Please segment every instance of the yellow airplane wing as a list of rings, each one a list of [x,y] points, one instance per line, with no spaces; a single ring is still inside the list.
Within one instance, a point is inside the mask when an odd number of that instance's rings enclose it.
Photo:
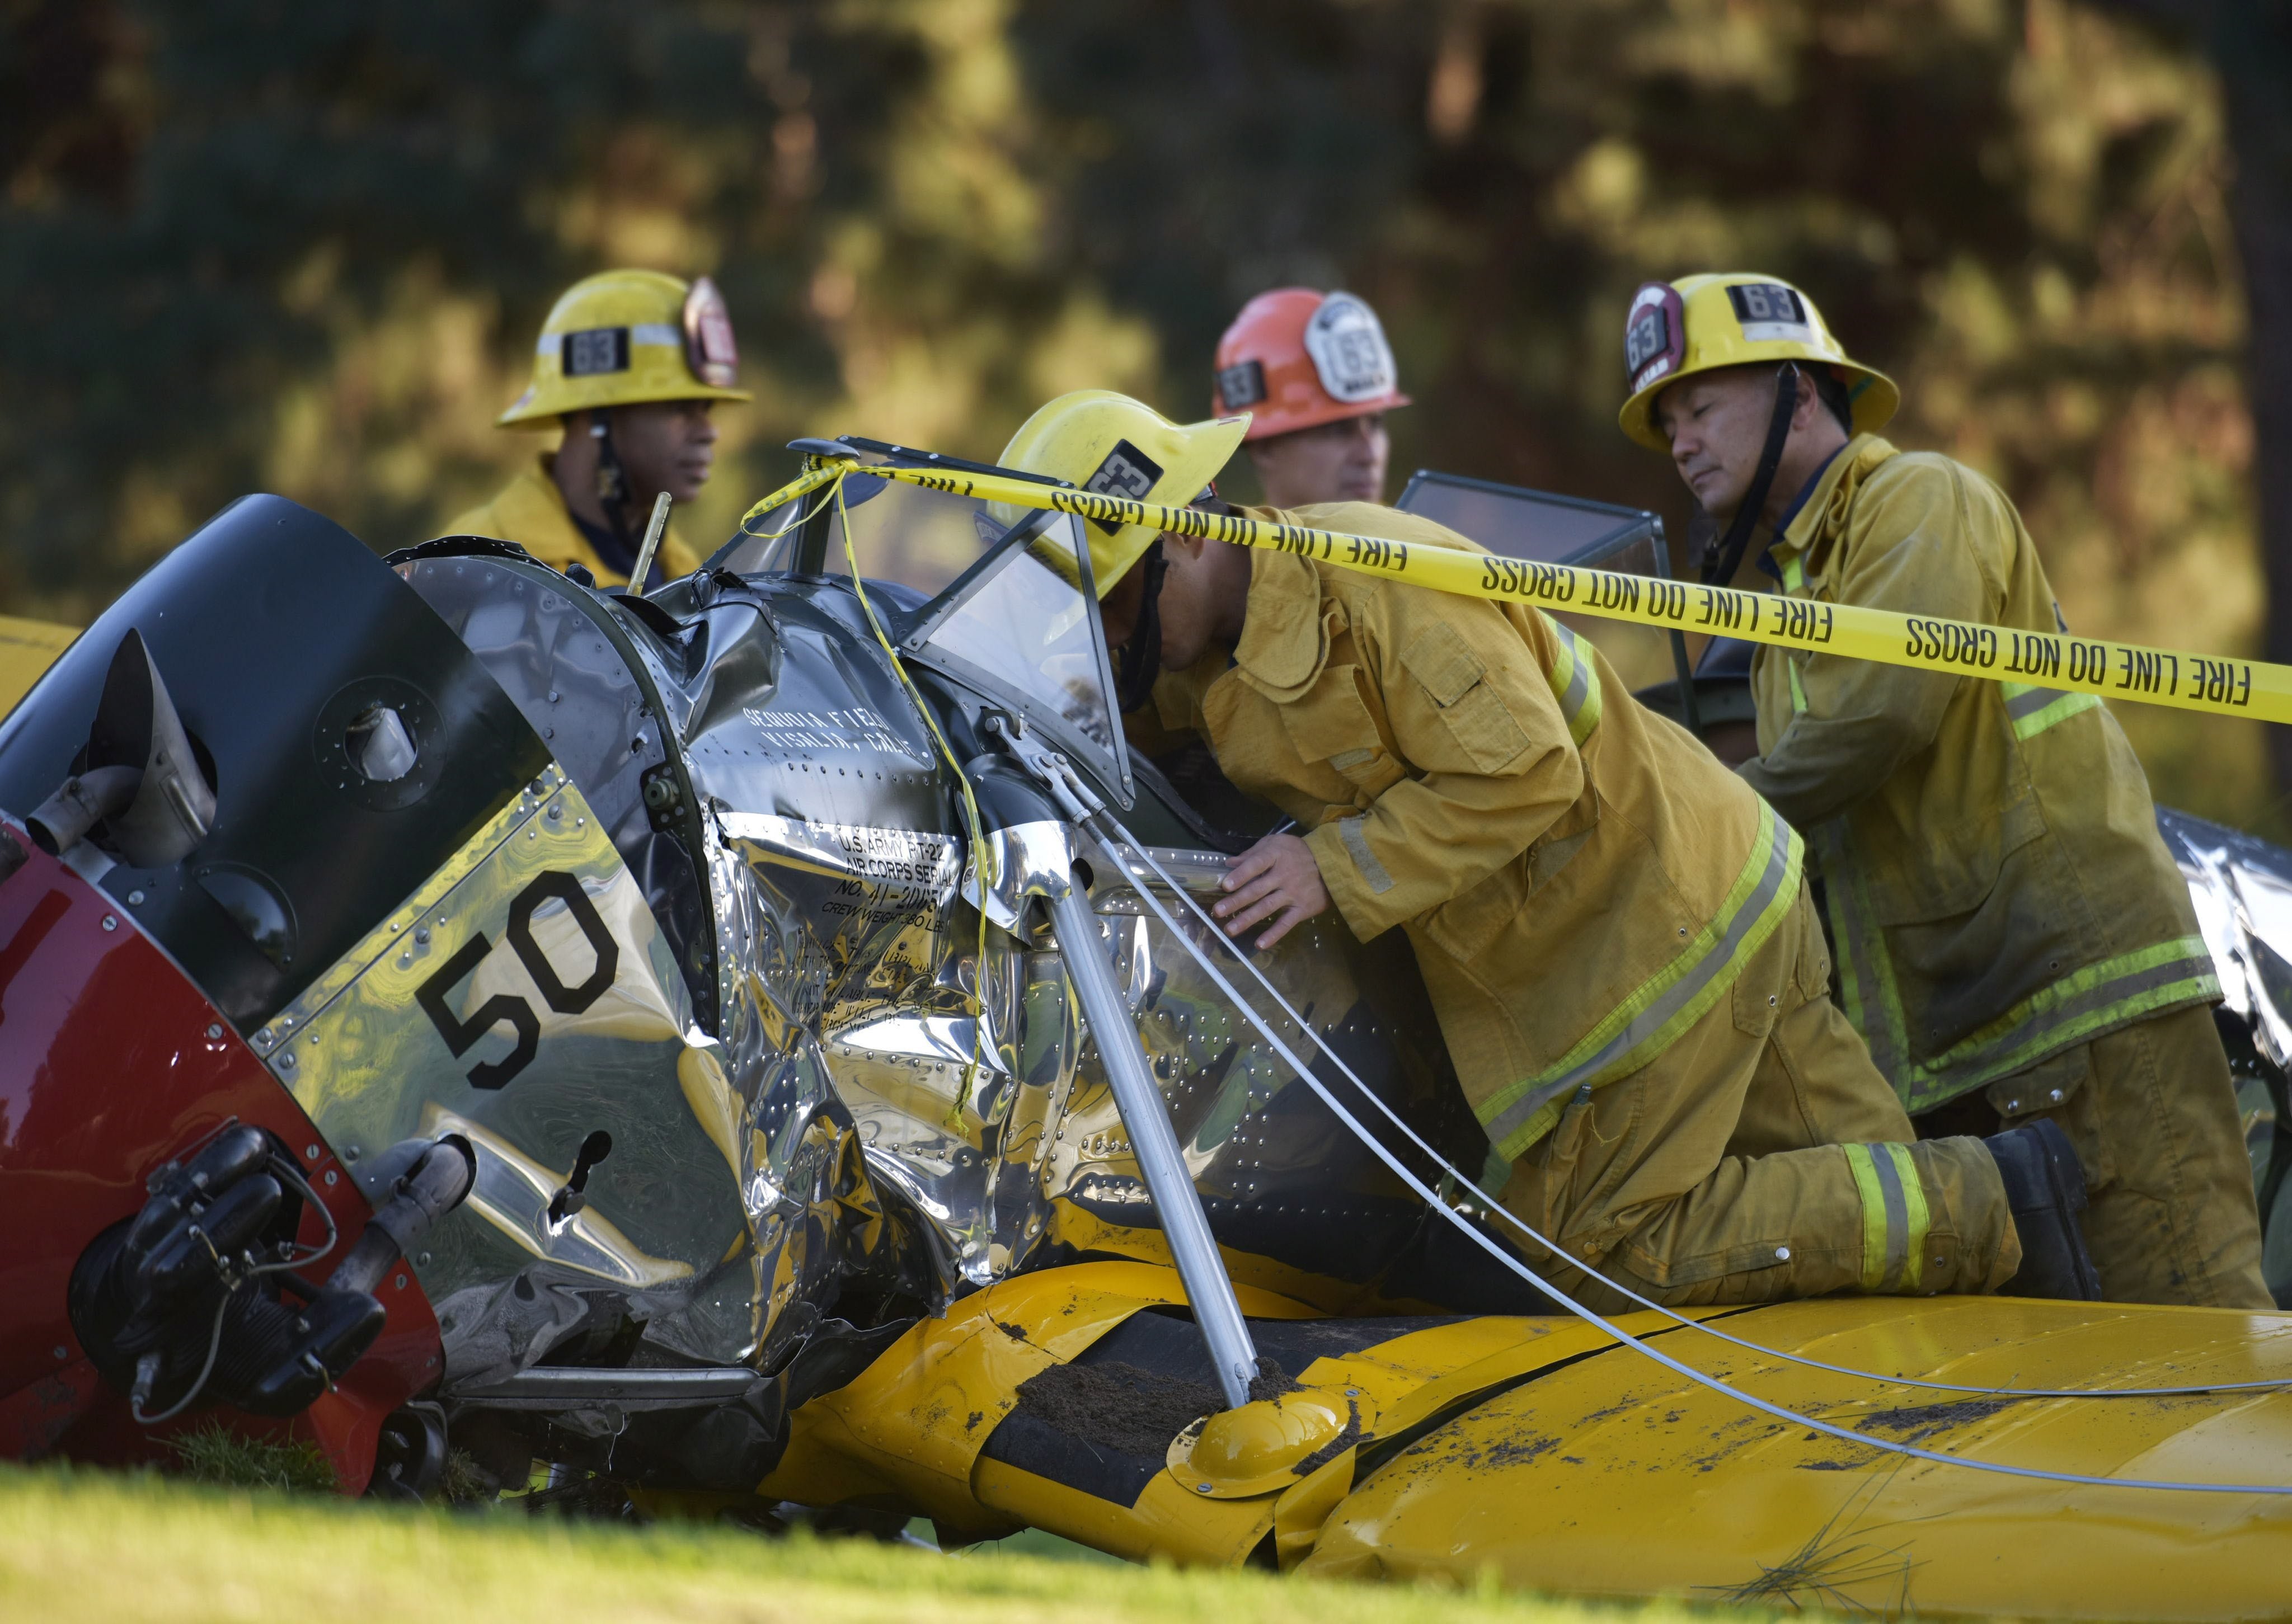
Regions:
[[[1309,1308],[1244,1284],[1238,1290],[1258,1347],[1309,1389],[1350,1405],[1354,1426],[1263,1482],[1220,1483],[1176,1427],[1219,1403],[1193,1325],[1158,1311],[1183,1300],[1174,1270],[1093,1261],[1007,1278],[914,1327],[855,1379],[795,1411],[787,1451],[760,1490],[766,1500],[895,1506],[937,1518],[944,1539],[991,1539],[1028,1524],[1132,1560],[1235,1567],[1253,1559],[1320,1578],[1388,1578],[1468,1587],[1485,1579],[1542,1593],[2027,1619],[2228,1620],[2284,1616],[2292,1508],[2271,1496],[2003,1478],[1815,1434],[1709,1392],[1566,1316],[1299,1319]],[[1695,1313],[1758,1345],[1875,1375],[1829,1374],[1708,1339],[1649,1312],[1619,1315],[1619,1324],[1701,1369],[1872,1442],[2086,1477],[2292,1484],[2292,1389],[2098,1399],[2019,1396],[2011,1388],[2183,1387],[2292,1379],[2292,1316],[2223,1310],[1978,1298],[1854,1297]],[[1249,1410],[1280,1434],[1283,1395]],[[1975,1394],[1909,1386],[1889,1377],[1954,1382]]]
[[[0,615],[0,715],[11,711],[79,634],[79,629],[51,623]]]

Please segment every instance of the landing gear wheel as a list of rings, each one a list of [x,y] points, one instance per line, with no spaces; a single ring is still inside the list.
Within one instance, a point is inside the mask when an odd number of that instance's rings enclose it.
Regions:
[[[435,1403],[414,1403],[395,1411],[382,1423],[375,1468],[366,1493],[378,1499],[416,1502],[431,1498],[443,1479],[447,1459],[447,1431],[443,1410]]]

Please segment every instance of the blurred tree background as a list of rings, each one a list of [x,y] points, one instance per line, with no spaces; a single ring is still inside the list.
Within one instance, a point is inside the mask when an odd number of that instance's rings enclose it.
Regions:
[[[1658,509],[1679,537],[1689,503],[1669,469],[1617,434],[1622,311],[1639,281],[1701,269],[1764,268],[1806,285],[1853,351],[1904,383],[1897,443],[1947,450],[2001,479],[2022,507],[2076,628],[2111,637],[2257,654],[2267,636],[2234,160],[2238,92],[2283,44],[2237,28],[2275,1],[2095,5],[2063,0],[0,0],[0,610],[79,621],[231,495],[264,487],[315,505],[381,549],[424,538],[536,447],[489,422],[523,385],[534,331],[563,284],[614,262],[714,275],[732,305],[755,406],[726,412],[721,469],[690,527],[707,537],[793,470],[787,438],[844,430],[990,456],[1034,404],[1073,386],[1117,386],[1190,418],[1207,412],[1211,347],[1243,299],[1282,282],[1352,287],[1384,313],[1416,406],[1394,418],[1397,469],[1425,464]],[[2121,706],[2164,799],[2282,833],[2262,727]]]

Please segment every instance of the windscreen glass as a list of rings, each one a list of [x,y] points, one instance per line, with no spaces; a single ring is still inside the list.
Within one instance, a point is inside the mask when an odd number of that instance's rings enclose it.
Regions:
[[[924,651],[958,662],[1005,686],[1094,745],[1110,760],[1118,757],[1118,733],[1091,602],[1081,588],[1077,559],[1079,523],[1069,515],[1052,515],[1045,527],[944,615],[924,639]]]
[[[827,486],[749,520],[744,534],[711,560],[711,566],[741,575],[784,572],[795,568],[800,535],[816,527],[825,533],[823,571],[835,575],[847,573],[846,530],[863,577],[909,588],[921,598],[935,596],[953,583],[1021,513],[997,515],[985,503],[857,472],[845,476],[840,493]]]

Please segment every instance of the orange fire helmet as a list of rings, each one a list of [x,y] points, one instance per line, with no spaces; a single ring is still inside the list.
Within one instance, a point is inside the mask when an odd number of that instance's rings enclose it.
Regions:
[[[1376,314],[1366,302],[1351,293],[1287,287],[1263,293],[1246,305],[1217,345],[1213,406],[1217,414],[1254,414],[1246,439],[1254,441],[1411,404],[1399,390],[1393,356]]]

